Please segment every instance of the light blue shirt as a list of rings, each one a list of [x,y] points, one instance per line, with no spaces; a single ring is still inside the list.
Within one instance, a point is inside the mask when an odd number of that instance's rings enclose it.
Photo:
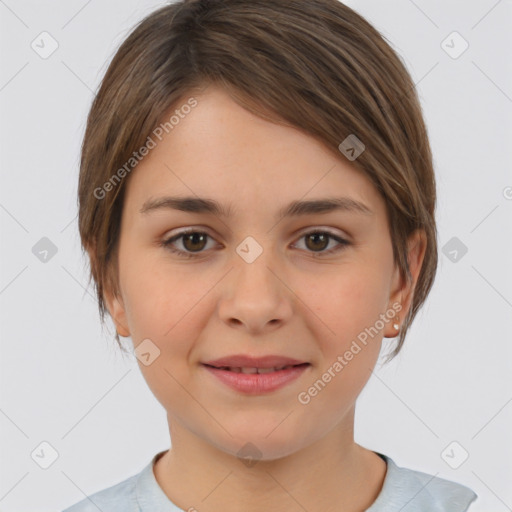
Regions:
[[[382,489],[376,500],[365,512],[464,512],[477,497],[473,491],[463,485],[424,473],[397,466],[389,457],[376,452],[387,464],[387,470]],[[64,512],[131,512],[187,512],[175,505],[166,495],[160,487],[154,475],[153,468],[156,459],[166,451],[157,453],[142,471],[115,485],[95,493],[63,511]]]

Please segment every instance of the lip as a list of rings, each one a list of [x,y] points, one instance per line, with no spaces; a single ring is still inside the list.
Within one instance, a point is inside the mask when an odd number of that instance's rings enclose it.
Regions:
[[[262,374],[250,374],[240,373],[203,364],[202,365],[210,374],[218,379],[224,384],[236,391],[250,395],[259,395],[275,391],[291,383],[302,375],[312,365],[308,363],[303,363],[298,366],[293,366],[289,368]]]
[[[217,359],[203,362],[203,364],[219,368],[222,367],[235,367],[258,368],[265,368],[280,367],[290,365],[297,365],[305,363],[307,362],[283,356],[275,355],[268,355],[260,357],[254,357],[243,354],[237,354]]]

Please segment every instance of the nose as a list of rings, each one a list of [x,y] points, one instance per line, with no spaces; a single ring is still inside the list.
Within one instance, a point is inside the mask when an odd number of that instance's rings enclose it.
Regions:
[[[265,251],[254,261],[249,263],[237,256],[234,260],[235,267],[223,281],[223,288],[218,308],[220,319],[231,327],[245,330],[248,334],[255,335],[276,329],[288,321],[293,312],[293,294],[287,286],[283,273],[271,258],[271,251]]]

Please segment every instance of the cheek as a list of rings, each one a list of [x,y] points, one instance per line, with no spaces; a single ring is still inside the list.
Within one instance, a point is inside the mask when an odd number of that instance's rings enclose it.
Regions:
[[[373,330],[386,305],[385,300],[384,283],[379,280],[380,273],[364,269],[357,271],[353,266],[350,272],[345,273],[341,272],[327,280],[327,286],[321,286],[317,279],[307,295],[307,305],[316,315],[309,315],[308,327],[320,351],[319,366],[315,375],[303,390],[303,401],[299,401],[311,415],[309,417],[324,417],[327,425],[329,418],[341,418],[353,404],[370,377],[380,352],[383,333],[381,329]]]
[[[314,328],[318,340],[325,340],[326,346],[326,352],[342,349],[360,334],[364,329],[374,325],[385,308],[387,303],[387,293],[384,270],[361,265],[352,265],[344,267],[339,267],[339,271],[302,280],[296,289],[298,295],[302,298],[305,305],[314,315],[307,315],[311,319],[310,328]]]
[[[126,261],[122,278],[125,299],[126,313],[134,341],[148,337],[162,340],[167,337],[172,337],[175,332],[180,331],[187,322],[182,322],[207,290],[203,281],[189,277],[191,272],[184,272],[177,266],[172,268],[160,262],[149,262],[133,257]]]
[[[200,300],[205,294],[209,287],[205,286],[204,280],[192,280],[184,273],[174,268],[172,273],[167,271],[163,272],[161,266],[143,266],[133,259],[130,263],[131,267],[127,264],[124,285],[126,312],[132,338],[135,348],[145,340],[149,339],[153,345],[148,345],[158,356],[147,365],[139,359],[138,363],[142,374],[153,394],[167,411],[180,410],[190,405],[190,398],[181,385],[186,385],[190,370],[190,354],[195,340],[203,327],[201,313],[202,309]]]
[[[377,323],[381,314],[385,311],[387,298],[384,268],[353,264],[343,268],[326,278],[309,279],[300,293],[314,315],[309,314],[308,327],[321,353],[318,371],[320,378],[311,382],[311,395],[307,389],[303,390],[312,402],[305,407],[317,415],[323,415],[325,409],[337,405],[331,413],[342,416],[357,397],[370,377],[380,352],[383,333],[381,325]]]

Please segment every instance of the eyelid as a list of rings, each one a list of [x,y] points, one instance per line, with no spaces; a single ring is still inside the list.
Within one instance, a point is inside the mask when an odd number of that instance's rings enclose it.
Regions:
[[[332,231],[332,229],[319,226],[315,227],[306,228],[304,231],[300,231],[296,236],[297,240],[294,245],[298,243],[304,236],[318,233],[319,234],[327,234],[330,240],[336,241],[337,245],[330,249],[316,252],[314,251],[306,251],[310,256],[320,258],[339,253],[347,246],[352,245],[352,242],[350,241],[348,236],[342,235],[336,232]]]
[[[348,242],[350,238],[349,234],[344,231],[336,231],[335,228],[330,228],[332,227],[313,225],[315,226],[310,226],[302,229],[297,232],[294,236],[303,236],[304,234],[308,234],[317,232],[330,234],[331,236],[346,239]]]
[[[300,241],[304,236],[317,233],[322,234],[327,234],[331,240],[335,240],[337,244],[334,248],[317,252],[300,249],[302,251],[310,254],[310,256],[318,258],[340,252],[348,246],[353,244],[346,235],[341,235],[330,228],[319,226],[310,226],[301,230],[293,235],[297,241],[294,245]],[[208,228],[197,226],[184,228],[173,234],[164,236],[160,244],[163,247],[173,253],[175,253],[184,258],[199,258],[213,249],[195,252],[185,251],[175,248],[172,244],[188,234],[195,233],[204,234],[213,240],[216,240],[209,232]]]
[[[176,240],[185,235],[192,233],[198,233],[205,234],[212,239],[216,238],[211,234],[211,230],[203,226],[188,226],[190,227],[177,228],[167,233],[161,237],[163,242],[168,242],[172,240]]]
[[[350,241],[350,235],[345,232],[341,232],[333,231],[333,228],[315,225],[300,229],[293,234],[294,238],[308,234],[318,232],[331,234],[331,236],[345,239],[346,241]],[[210,233],[210,229],[203,226],[193,226],[191,227],[185,227],[180,230],[182,228],[177,228],[166,234],[162,237],[166,240],[191,233],[196,233],[198,232],[206,234],[212,238],[215,238]]]
[[[216,240],[209,232],[208,228],[198,227],[189,227],[172,234],[164,236],[160,244],[173,252],[183,252],[186,254],[199,256],[206,253],[206,250],[200,251],[196,253],[184,251],[178,249],[175,251],[173,250],[172,243],[179,241],[183,237],[189,234],[196,233],[203,234],[212,240]]]

